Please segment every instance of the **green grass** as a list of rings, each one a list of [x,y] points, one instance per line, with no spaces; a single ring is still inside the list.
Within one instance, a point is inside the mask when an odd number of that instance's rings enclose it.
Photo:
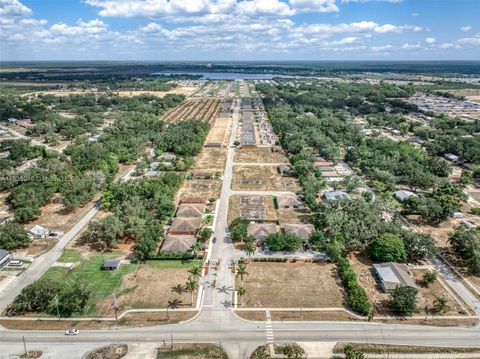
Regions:
[[[66,263],[73,262],[77,262],[81,261],[81,253],[78,251],[69,249],[65,249],[62,255],[59,259],[58,262]]]
[[[43,277],[54,281],[68,283],[72,282],[77,279],[82,279],[88,282],[92,287],[93,292],[91,300],[84,314],[89,315],[94,313],[97,300],[111,296],[121,283],[122,277],[127,274],[133,272],[138,266],[138,264],[122,264],[117,271],[104,271],[100,268],[105,260],[113,258],[118,258],[122,255],[118,253],[108,253],[110,254],[99,255],[87,260],[80,260],[80,264],[71,270],[59,267],[52,267],[45,273]],[[66,253],[64,258],[76,258],[74,253]]]
[[[190,260],[186,261],[178,260],[147,260],[146,263],[149,266],[153,268],[186,268],[188,269],[193,267],[196,265],[201,265],[202,263],[201,261],[197,260]]]
[[[157,355],[157,359],[171,359],[180,358],[203,359],[213,359],[215,358],[228,359],[228,357],[221,347],[213,344],[183,344],[180,348],[176,348],[170,349],[168,345],[166,349],[159,348]]]

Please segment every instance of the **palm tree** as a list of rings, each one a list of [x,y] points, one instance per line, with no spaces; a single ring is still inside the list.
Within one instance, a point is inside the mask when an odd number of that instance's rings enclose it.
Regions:
[[[196,242],[191,246],[193,247],[191,247],[194,253],[196,258],[198,257],[198,254],[201,249],[201,244],[200,242]]]
[[[241,300],[240,305],[243,305],[243,297],[246,293],[246,288],[242,286],[240,286],[239,288],[238,286],[237,293]]]
[[[240,276],[241,280],[241,286],[243,286],[243,284],[244,276],[248,275],[246,263],[244,262],[240,262],[238,263],[237,272],[237,276]]]
[[[248,257],[250,258],[252,254],[254,254],[256,250],[256,249],[255,245],[253,241],[246,241],[244,246],[244,250]]]
[[[202,270],[201,266],[196,265],[189,269],[188,271],[195,280],[197,280],[201,275]]]
[[[186,291],[191,293],[191,302],[193,306],[194,297],[194,293],[198,288],[198,282],[192,278],[190,277],[186,283],[185,288],[186,286]]]

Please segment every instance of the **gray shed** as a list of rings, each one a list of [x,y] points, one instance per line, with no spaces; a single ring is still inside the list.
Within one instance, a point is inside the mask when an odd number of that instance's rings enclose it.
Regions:
[[[111,259],[113,260],[108,260],[103,263],[102,268],[104,270],[116,270],[120,267],[121,261],[118,259]]]

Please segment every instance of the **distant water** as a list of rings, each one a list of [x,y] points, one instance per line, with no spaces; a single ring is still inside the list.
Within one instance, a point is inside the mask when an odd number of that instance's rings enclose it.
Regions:
[[[274,78],[290,78],[294,76],[279,75],[275,74],[264,74],[246,73],[224,72],[188,72],[180,71],[178,72],[156,72],[152,75],[162,75],[167,76],[184,74],[189,75],[202,75],[201,79],[218,80],[241,80],[239,79],[248,80],[271,80]]]

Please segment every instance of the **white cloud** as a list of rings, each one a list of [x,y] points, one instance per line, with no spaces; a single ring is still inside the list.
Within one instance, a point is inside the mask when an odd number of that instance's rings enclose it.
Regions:
[[[31,15],[32,11],[32,10],[17,0],[0,0],[0,17],[23,17]]]
[[[371,51],[376,52],[383,52],[392,50],[395,47],[387,43],[387,45],[371,46],[370,49]]]
[[[460,30],[463,32],[468,32],[472,30],[472,26],[467,25],[465,26],[460,27]]]
[[[295,14],[295,11],[290,8],[286,3],[281,2],[277,0],[250,0],[248,1],[242,1],[237,4],[238,10],[242,15],[246,15],[250,17],[263,16],[273,15],[280,16],[291,16]]]
[[[425,40],[426,43],[428,44],[432,44],[436,43],[436,39],[432,37],[427,37]]]
[[[420,47],[422,46],[418,43],[412,44],[408,43],[404,43],[406,44],[403,44],[401,48],[407,50],[414,50],[422,48]]]
[[[375,33],[379,34],[392,33],[400,33],[408,31],[419,31],[419,26],[403,25],[398,26],[390,24],[386,24],[380,25],[372,21],[362,21],[348,24],[344,23],[335,25],[329,24],[312,24],[297,26],[296,31],[308,34],[331,34],[354,33]]]
[[[340,10],[336,4],[335,0],[289,0],[291,8],[299,12],[318,12],[322,13],[331,12],[337,12]]]
[[[413,17],[418,17],[420,14],[416,12],[415,12],[411,14]]]
[[[108,25],[107,25],[101,20],[96,19],[85,22],[81,20],[78,20],[75,26],[70,26],[64,23],[57,23],[51,26],[50,29],[52,33],[60,35],[83,35],[105,33],[107,30]]]
[[[352,3],[363,3],[376,1],[379,2],[380,2],[399,3],[403,1],[401,0],[342,0],[342,3],[347,3],[345,4]]]

